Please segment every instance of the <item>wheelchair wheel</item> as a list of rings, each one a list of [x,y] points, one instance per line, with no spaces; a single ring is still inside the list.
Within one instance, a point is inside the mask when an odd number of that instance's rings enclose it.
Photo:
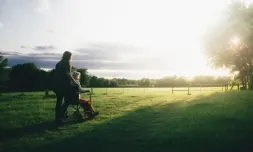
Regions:
[[[83,119],[83,115],[78,111],[75,111],[73,114],[74,119],[78,121],[81,121]]]

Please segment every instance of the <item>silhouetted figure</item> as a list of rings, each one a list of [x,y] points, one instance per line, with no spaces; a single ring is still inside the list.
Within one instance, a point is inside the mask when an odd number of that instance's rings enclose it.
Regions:
[[[72,66],[71,63],[72,57],[72,53],[68,51],[65,51],[63,54],[62,59],[57,63],[55,67],[54,82],[54,93],[56,94],[57,100],[55,107],[55,119],[57,123],[62,123],[64,118],[64,114],[66,113],[67,108],[62,109],[63,100],[69,90],[71,86],[75,81],[72,76],[71,73]]]

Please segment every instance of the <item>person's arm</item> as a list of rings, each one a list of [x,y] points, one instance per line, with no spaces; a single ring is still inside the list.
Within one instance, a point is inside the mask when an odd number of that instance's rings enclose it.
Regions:
[[[75,83],[76,83],[76,80],[72,77],[71,73],[66,74],[68,75],[69,79]]]
[[[90,92],[90,90],[86,90],[83,88],[82,88],[80,83],[78,83],[80,93],[85,93]]]

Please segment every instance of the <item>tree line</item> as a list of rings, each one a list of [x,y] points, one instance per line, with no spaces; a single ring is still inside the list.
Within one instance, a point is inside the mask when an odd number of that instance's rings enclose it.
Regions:
[[[54,69],[47,71],[41,69],[37,67],[34,63],[30,63],[18,64],[11,67],[7,68],[8,63],[8,59],[4,58],[1,54],[0,61],[0,92],[12,92],[43,91],[48,89],[52,90],[53,79]],[[135,80],[122,78],[118,78],[108,79],[101,77],[99,77],[89,74],[87,68],[79,68],[73,67],[72,71],[77,71],[81,73],[81,77],[80,82],[83,87],[94,87],[92,88],[106,87],[110,88],[111,87],[174,87],[187,86],[191,83],[204,84],[202,83],[215,84],[224,84],[228,82],[228,77],[220,77],[216,78],[212,76],[198,76],[191,80],[187,80],[186,78],[182,77],[173,76],[167,77],[160,79],[154,79],[144,78],[140,80]]]

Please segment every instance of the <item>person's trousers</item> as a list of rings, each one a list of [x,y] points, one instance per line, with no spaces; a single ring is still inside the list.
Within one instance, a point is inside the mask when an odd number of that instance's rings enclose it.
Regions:
[[[91,102],[88,100],[82,98],[79,100],[80,102],[81,107],[86,111],[89,111],[93,113],[94,111],[93,107],[91,106]]]
[[[57,102],[56,100],[55,111],[55,119],[58,120],[62,118],[62,111],[63,113],[62,106],[64,97],[64,93],[57,92],[56,94]]]
[[[65,96],[62,94],[57,94],[56,97],[57,95],[57,100],[55,108],[55,118],[56,120],[60,120],[62,118],[66,115],[67,115],[67,110],[70,104],[66,101],[63,100]]]
[[[62,106],[62,117],[69,115],[67,113],[68,106],[69,108],[70,103],[65,100]]]

